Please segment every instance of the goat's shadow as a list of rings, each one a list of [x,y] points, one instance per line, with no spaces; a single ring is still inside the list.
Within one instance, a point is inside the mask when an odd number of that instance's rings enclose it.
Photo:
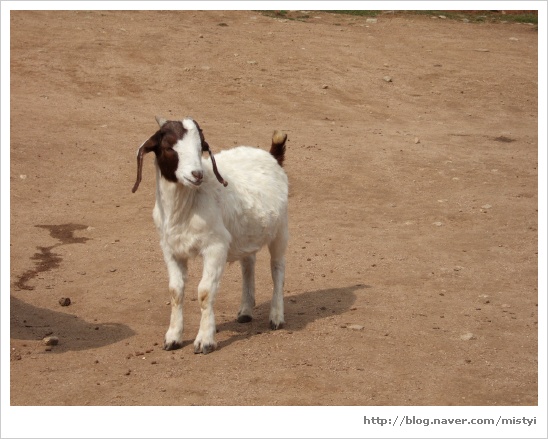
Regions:
[[[87,322],[77,316],[34,306],[23,301],[10,295],[10,335],[11,339],[30,340],[39,340],[48,335],[55,335],[61,340],[52,352],[57,353],[90,349],[109,345],[133,336],[135,332],[128,326],[118,323],[101,323]]]
[[[350,310],[357,297],[356,292],[369,288],[369,285],[359,284],[347,287],[334,288],[310,291],[306,291],[300,294],[284,297],[284,305],[285,323],[282,328],[289,331],[300,331],[306,328],[312,322],[336,315],[342,314]],[[216,329],[219,334],[226,331],[234,334],[227,339],[219,341],[218,349],[222,349],[237,341],[245,339],[270,331],[269,323],[270,301],[259,304],[254,308],[253,319],[250,323],[238,323],[235,318],[219,324]]]

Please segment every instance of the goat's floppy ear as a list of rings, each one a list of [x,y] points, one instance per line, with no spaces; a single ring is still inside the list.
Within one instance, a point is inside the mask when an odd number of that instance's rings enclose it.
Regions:
[[[229,184],[223,178],[220,174],[217,168],[215,159],[211,151],[209,144],[205,140],[202,130],[196,121],[193,121],[198,129],[202,148],[202,152],[208,152],[210,156],[212,164],[213,171],[217,179],[225,187]]]
[[[157,115],[158,116],[155,116],[157,122],[160,127],[161,128],[167,121],[166,119],[162,117]]]
[[[132,190],[132,193],[135,193],[141,181],[142,176],[142,172],[143,160],[144,155],[155,150],[159,145],[160,130],[158,131],[141,145],[137,153],[137,177],[136,182]]]

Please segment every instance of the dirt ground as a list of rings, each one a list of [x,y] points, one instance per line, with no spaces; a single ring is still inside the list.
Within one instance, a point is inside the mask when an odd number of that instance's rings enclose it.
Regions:
[[[538,403],[537,139],[538,33],[534,25],[507,23],[473,23],[420,16],[381,15],[376,19],[312,12],[299,19],[278,18],[251,11],[160,12],[140,11],[12,11],[11,16],[10,402],[13,406],[103,405],[466,406],[532,406]],[[174,120],[190,115],[199,122],[214,152],[241,144],[268,148],[273,129],[283,129],[289,137],[285,168],[290,180],[290,243],[287,255],[284,329],[270,331],[268,319],[271,284],[267,251],[260,252],[257,263],[257,304],[253,322],[241,325],[235,320],[240,300],[240,265],[227,265],[216,304],[218,350],[208,355],[194,355],[192,346],[200,316],[196,293],[202,261],[193,261],[185,301],[185,345],[177,351],[163,351],[162,344],[170,313],[167,273],[151,216],[155,191],[153,159],[146,156],[142,185],[134,195],[130,192],[136,178],[136,150],[156,129],[155,114]],[[57,336],[59,344],[46,347],[43,337]],[[70,298],[70,306],[60,306],[60,298]]]

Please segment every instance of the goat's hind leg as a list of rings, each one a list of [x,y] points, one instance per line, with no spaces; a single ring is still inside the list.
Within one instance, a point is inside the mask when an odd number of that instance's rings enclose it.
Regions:
[[[286,228],[283,228],[278,234],[276,238],[269,244],[269,249],[271,257],[271,271],[273,283],[273,294],[270,313],[270,327],[274,330],[281,328],[284,323],[284,314],[283,291],[285,275],[285,253],[287,246],[288,237]]]
[[[174,350],[182,347],[183,343],[183,309],[184,289],[187,276],[187,260],[177,260],[170,255],[165,255],[166,264],[168,269],[169,277],[169,289],[171,297],[171,314],[169,327],[165,335],[164,346],[164,350]]]
[[[240,261],[242,274],[242,296],[240,309],[238,313],[237,320],[240,323],[249,323],[252,319],[253,309],[255,305],[255,269],[256,255],[254,254],[244,258]]]

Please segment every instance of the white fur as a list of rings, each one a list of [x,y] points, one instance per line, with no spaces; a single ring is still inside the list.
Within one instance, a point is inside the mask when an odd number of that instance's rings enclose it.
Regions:
[[[165,336],[165,349],[181,348],[183,341],[183,299],[187,274],[187,261],[197,256],[203,257],[203,274],[198,289],[198,297],[202,315],[198,334],[194,343],[195,352],[208,353],[216,348],[215,335],[216,330],[213,306],[226,262],[241,260],[243,280],[241,305],[238,317],[243,321],[250,321],[255,303],[254,269],[256,253],[267,244],[270,250],[272,276],[274,285],[270,316],[271,327],[275,329],[284,324],[283,299],[283,289],[285,265],[285,253],[288,237],[287,203],[288,199],[288,181],[285,172],[272,155],[266,151],[250,147],[239,147],[221,152],[215,156],[219,172],[228,183],[227,188],[220,184],[213,173],[211,160],[202,158],[200,140],[197,129],[191,119],[186,119],[182,122],[188,133],[172,148],[178,153],[179,159],[176,175],[178,183],[168,182],[162,175],[156,163],[156,201],[152,216],[160,236],[160,242],[169,275],[169,287],[171,295],[171,315],[170,324]],[[192,176],[192,171],[203,170],[203,178],[197,185]]]

